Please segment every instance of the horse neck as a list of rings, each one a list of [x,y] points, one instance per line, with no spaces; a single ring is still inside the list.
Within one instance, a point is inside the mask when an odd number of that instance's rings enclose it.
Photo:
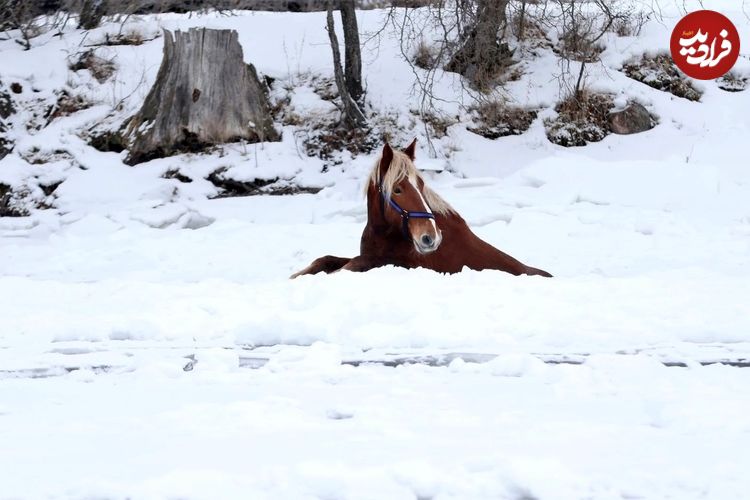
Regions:
[[[374,183],[370,183],[367,194],[367,216],[368,214],[367,224],[373,227],[382,227],[387,226],[382,211],[386,208],[381,203],[381,196],[377,188]]]

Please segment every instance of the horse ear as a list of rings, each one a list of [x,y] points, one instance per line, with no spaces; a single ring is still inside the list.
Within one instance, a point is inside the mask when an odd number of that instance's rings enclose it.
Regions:
[[[409,146],[403,151],[411,160],[415,160],[415,152],[417,139],[415,138]]]
[[[393,158],[393,151],[389,144],[386,142],[383,148],[379,168],[381,179],[385,174],[385,173],[390,165]]]

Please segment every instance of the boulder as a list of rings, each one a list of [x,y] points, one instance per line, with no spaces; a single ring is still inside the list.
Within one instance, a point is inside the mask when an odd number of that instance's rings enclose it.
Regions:
[[[609,126],[612,132],[618,134],[632,134],[646,131],[652,129],[655,125],[655,121],[646,108],[642,105],[636,102],[630,102],[627,107],[620,111],[611,112],[608,118]]]

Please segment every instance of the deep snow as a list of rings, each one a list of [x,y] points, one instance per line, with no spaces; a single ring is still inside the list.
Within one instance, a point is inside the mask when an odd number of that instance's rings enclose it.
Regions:
[[[281,144],[228,145],[221,154],[179,156],[128,168],[122,154],[99,153],[78,136],[96,122],[116,124],[142,102],[159,66],[161,38],[137,47],[109,47],[120,69],[114,80],[99,86],[86,72],[69,73],[63,56],[79,51],[83,34],[71,31],[61,38],[41,37],[27,53],[11,41],[0,41],[1,80],[23,82],[25,109],[35,109],[66,84],[99,103],[30,135],[15,126],[16,151],[0,162],[0,182],[32,188],[61,180],[52,209],[0,221],[0,498],[602,498],[743,498],[750,489],[748,370],[697,362],[750,357],[750,172],[747,167],[750,92],[726,93],[713,82],[699,83],[704,98],[696,104],[630,80],[616,70],[629,56],[666,49],[675,11],[664,6],[664,17],[650,22],[638,38],[607,37],[602,66],[591,65],[590,86],[640,100],[660,119],[656,129],[634,136],[612,136],[583,148],[565,149],[548,143],[542,123],[557,98],[554,55],[547,50],[525,64],[525,76],[506,90],[517,103],[546,107],[526,134],[490,141],[466,131],[463,121],[437,142],[438,158],[429,159],[422,139],[417,163],[446,171],[426,174],[431,186],[455,206],[481,237],[527,263],[553,272],[554,279],[469,271],[453,276],[391,268],[287,280],[288,276],[322,254],[355,255],[366,216],[361,187],[375,156],[351,158],[321,174],[322,161],[300,155],[293,128],[286,127]],[[329,74],[329,55],[321,14],[242,13],[234,17],[169,15],[134,19],[131,24],[150,38],[163,28],[224,27],[238,29],[248,62],[293,87],[292,104],[303,113],[330,113],[330,105],[311,92],[304,74]],[[412,77],[387,32],[365,52],[369,100],[408,125]],[[209,199],[217,189],[202,178],[222,166],[238,178],[279,177],[326,188],[316,195]],[[391,354],[499,353],[482,365],[455,360],[448,367],[344,365],[341,360],[379,359]],[[750,40],[749,22],[733,1],[710,6],[732,17],[743,40]],[[589,354],[583,365],[545,365],[539,357]],[[376,31],[383,12],[367,11],[359,18],[364,31]],[[458,100],[454,77],[443,74],[437,90]],[[67,151],[53,163],[33,164],[26,160],[58,150]],[[187,185],[161,176],[173,167],[195,180]],[[271,359],[261,368],[239,367],[251,355]],[[736,71],[749,74],[750,59],[744,48]],[[109,24],[87,36],[94,40],[121,27]],[[659,360],[681,361],[687,368],[666,368]],[[420,126],[402,133],[423,139]]]

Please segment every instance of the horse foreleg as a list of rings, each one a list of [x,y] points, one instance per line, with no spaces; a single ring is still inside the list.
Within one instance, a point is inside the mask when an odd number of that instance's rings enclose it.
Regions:
[[[545,277],[554,277],[549,272],[536,268],[529,266],[525,266],[526,269],[525,269],[523,274],[530,275],[530,276],[537,275]]]
[[[302,275],[313,274],[324,272],[328,274],[337,271],[347,264],[353,259],[350,258],[343,258],[329,255],[315,259],[310,265],[298,272],[290,276],[290,280]]]
[[[403,266],[395,261],[376,256],[361,255],[351,259],[348,263],[340,269],[355,272],[365,272],[375,268],[388,265]]]

